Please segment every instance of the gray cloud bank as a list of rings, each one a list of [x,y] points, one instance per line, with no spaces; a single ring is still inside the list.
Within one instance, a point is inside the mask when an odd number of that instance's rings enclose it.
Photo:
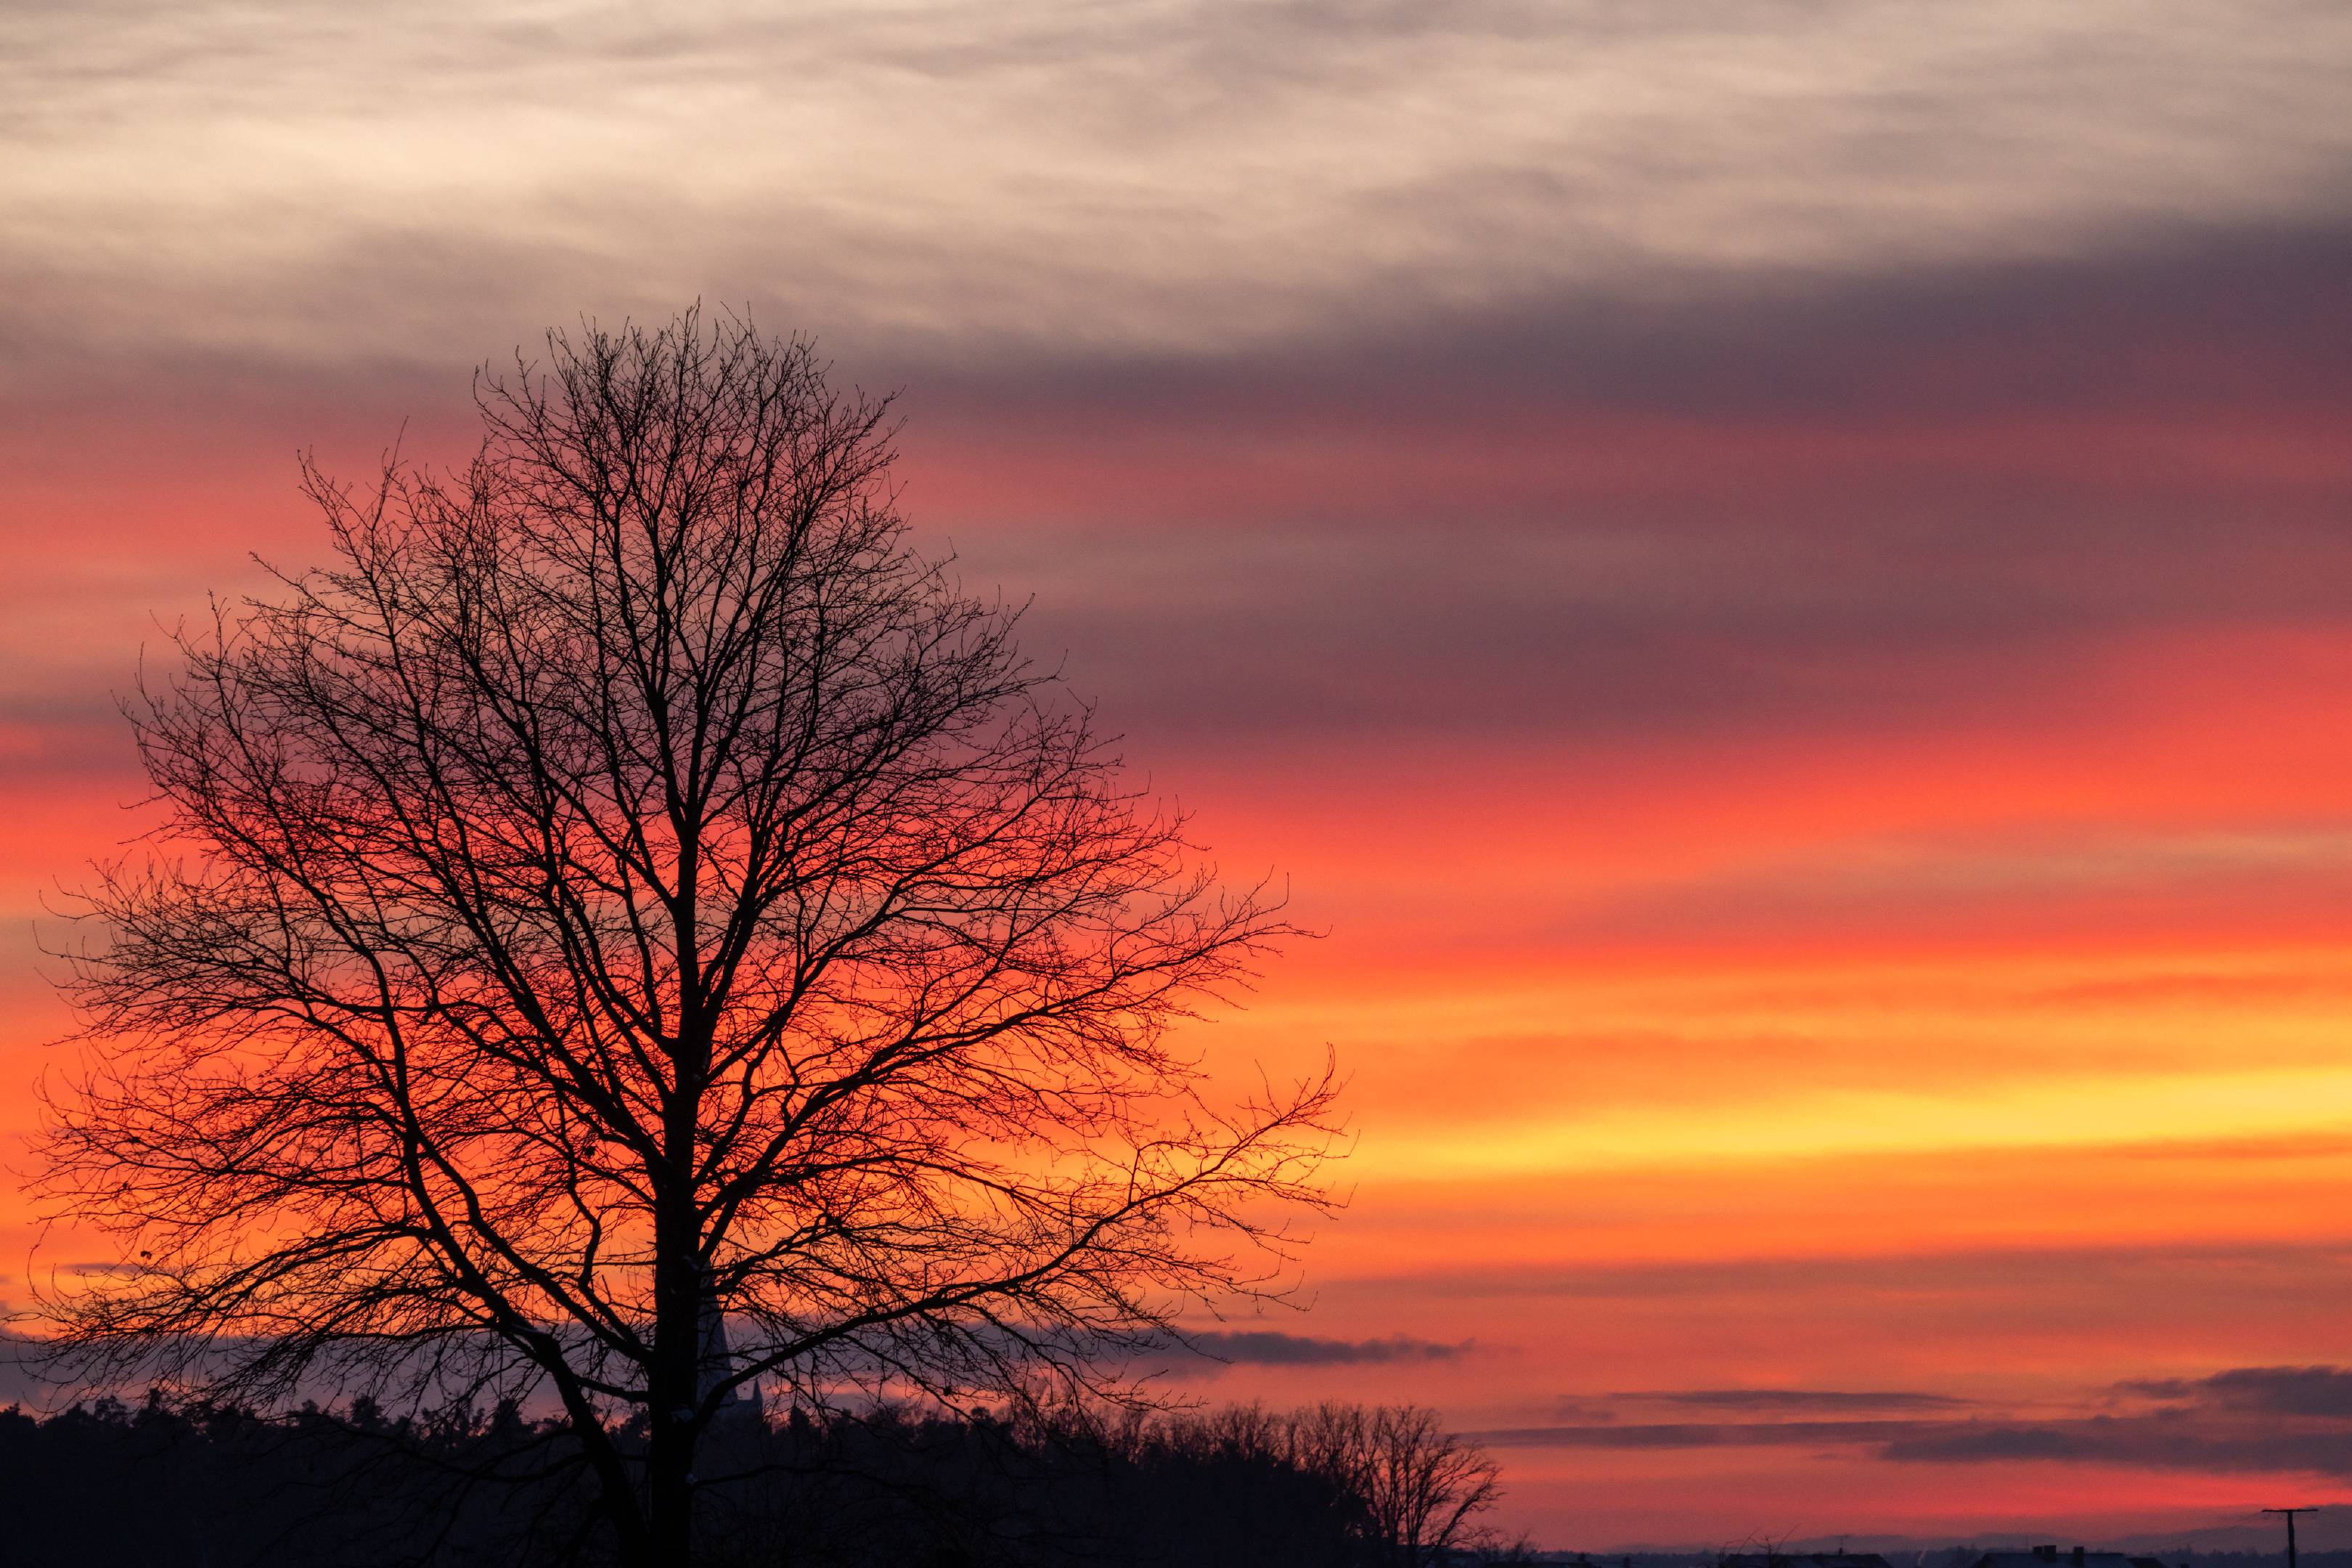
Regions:
[[[1185,1334],[1186,1344],[1197,1355],[1171,1357],[1161,1370],[1169,1374],[1185,1378],[1219,1375],[1227,1366],[1318,1368],[1449,1363],[1470,1353],[1475,1347],[1469,1342],[1436,1342],[1405,1335],[1352,1339],[1299,1335],[1270,1331],[1203,1331]]]
[[[2352,1417],[2352,1371],[2330,1365],[2242,1367],[2192,1380],[2172,1379],[2127,1382],[2117,1385],[2118,1393],[2180,1403],[2189,1408],[2212,1407],[2274,1415]]]
[[[1187,1336],[1194,1346],[1213,1356],[1233,1363],[1267,1365],[1306,1365],[1381,1364],[1399,1362],[1454,1360],[1469,1350],[1467,1342],[1440,1342],[1403,1336],[1359,1340],[1328,1339],[1269,1331],[1202,1331]]]
[[[1964,1407],[1974,1402],[1956,1396],[1921,1392],[1772,1388],[1680,1391],[1643,1391],[1612,1394],[1611,1399],[1762,1413],[1791,1411],[1946,1410]]]
[[[2337,212],[2352,178],[2352,126],[2336,108],[2352,18],[2325,0],[2104,0],[2056,8],[2030,0],[1734,0],[1668,9],[1482,0],[1461,5],[934,4],[772,8],[737,3],[656,16],[620,6],[430,5],[392,16],[313,0],[256,5],[15,5],[0,22],[0,331],[22,355],[93,342],[148,355],[176,346],[285,359],[463,360],[575,309],[665,310],[695,292],[759,300],[864,342],[924,344],[933,358],[1045,343],[1191,354],[1310,340],[1374,310],[1430,319],[1593,289],[1613,297],[1726,276],[1871,275],[1964,260],[2081,256],[2147,233],[2297,223]]]
[[[1184,363],[1161,355],[908,373],[918,514],[962,546],[973,578],[1039,592],[1036,635],[1120,714],[1194,732],[1515,731],[1580,740],[1932,729],[1978,721],[2063,730],[2115,707],[2099,651],[2137,637],[2340,626],[2351,616],[2352,362],[2332,348],[2352,332],[2352,228],[2206,235],[2088,258],[1947,267],[1864,281],[1751,283],[1672,306],[1617,308],[1578,297],[1437,324],[1371,321],[1288,352]],[[993,453],[1019,500],[965,500],[955,468],[965,452]]]
[[[2133,1381],[2090,1397],[2089,1403],[2124,1406],[2021,1418],[1992,1415],[1818,1417],[1810,1412],[1874,1407],[1887,1410],[1972,1407],[1974,1402],[1939,1396],[1812,1390],[1700,1391],[1612,1395],[1613,1401],[1679,1403],[1743,1413],[1748,1417],[1683,1422],[1591,1420],[1484,1432],[1478,1437],[1496,1447],[1636,1449],[1762,1447],[1859,1450],[1885,1462],[1965,1464],[2020,1461],[2120,1465],[2163,1469],[2297,1474],[2352,1479],[2352,1370],[2321,1365],[2235,1367],[2200,1378]]]

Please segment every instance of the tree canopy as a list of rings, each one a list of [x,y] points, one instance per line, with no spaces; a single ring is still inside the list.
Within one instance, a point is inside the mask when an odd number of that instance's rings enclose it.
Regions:
[[[88,888],[67,984],[86,1019],[84,1069],[54,1095],[44,1178],[58,1215],[117,1233],[125,1266],[64,1282],[48,1303],[55,1333],[89,1377],[145,1377],[215,1399],[534,1397],[553,1400],[630,1560],[686,1560],[698,1446],[751,1393],[816,1408],[856,1399],[1015,1400],[1116,1383],[1116,1354],[1163,1336],[1187,1303],[1278,1287],[1333,1124],[1329,1075],[1236,1104],[1214,1100],[1169,1026],[1235,988],[1289,928],[1263,889],[1223,889],[1171,815],[1132,784],[1085,705],[1016,646],[1016,611],[973,596],[911,542],[888,479],[896,432],[887,401],[835,390],[810,345],[695,311],[661,327],[550,334],[546,362],[478,379],[483,442],[462,470],[436,474],[394,458],[372,485],[347,488],[303,460],[334,559],[180,635],[173,664],[127,704],[161,816],[147,843]]]

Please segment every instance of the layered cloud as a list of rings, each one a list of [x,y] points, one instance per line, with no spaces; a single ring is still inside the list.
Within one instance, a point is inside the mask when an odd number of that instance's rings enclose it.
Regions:
[[[1736,1],[1669,12],[1489,0],[1460,6],[965,5],[772,9],[723,3],[651,16],[616,5],[430,6],[393,16],[301,0],[263,7],[121,5],[13,7],[0,93],[12,154],[0,195],[11,338],[36,350],[175,343],[243,358],[443,355],[581,309],[667,308],[695,291],[753,297],[875,339],[959,346],[1069,342],[1191,352],[1297,339],[1375,312],[1405,319],[1595,286],[1641,292],[1729,270],[1866,272],[1958,258],[2069,255],[2150,230],[2292,221],[2338,201],[2352,136],[2333,107],[2351,36],[2340,9],[2311,0],[2074,5]]]
[[[2116,1386],[2119,1393],[2184,1404],[2192,1408],[2210,1407],[2267,1415],[2352,1417],[2352,1371],[2331,1365],[2236,1368],[2195,1379],[2130,1380]]]
[[[2235,1368],[2191,1380],[2141,1380],[2117,1385],[2135,1406],[2016,1419],[1971,1408],[1971,1402],[1939,1396],[1834,1390],[1700,1391],[1609,1396],[1617,1404],[1685,1404],[1722,1413],[1711,1420],[1666,1422],[1610,1418],[1481,1433],[1481,1439],[1498,1447],[1647,1449],[1781,1447],[1857,1450],[1885,1463],[1979,1464],[2029,1461],[2352,1479],[2352,1374],[2335,1366]]]
[[[1188,1342],[1215,1361],[1236,1365],[1296,1366],[1337,1366],[1380,1365],[1400,1362],[1445,1362],[1462,1355],[1471,1348],[1466,1342],[1443,1342],[1403,1336],[1354,1340],[1333,1339],[1265,1331],[1206,1331],[1188,1335]]]
[[[1972,1402],[1948,1394],[1907,1391],[1771,1388],[1730,1389],[1618,1393],[1608,1396],[1613,1401],[1666,1405],[1721,1411],[1788,1414],[1950,1410],[1967,1406]]]

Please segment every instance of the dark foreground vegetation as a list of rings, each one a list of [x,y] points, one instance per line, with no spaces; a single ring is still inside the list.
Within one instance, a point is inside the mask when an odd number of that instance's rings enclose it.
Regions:
[[[1419,1410],[1328,1405],[1285,1414],[1243,1405],[1208,1415],[1002,1420],[880,1415],[733,1419],[711,1444],[698,1489],[699,1563],[833,1568],[1135,1564],[1141,1568],[1395,1568],[1507,1554],[1476,1522],[1496,1494],[1494,1464]],[[202,1405],[179,1410],[155,1398],[139,1408],[109,1399],[38,1420],[13,1407],[0,1414],[0,1489],[10,1495],[10,1561],[207,1568],[246,1564],[603,1563],[612,1559],[609,1522],[561,1424],[529,1420],[512,1407],[390,1422],[367,1405],[278,1419]]]

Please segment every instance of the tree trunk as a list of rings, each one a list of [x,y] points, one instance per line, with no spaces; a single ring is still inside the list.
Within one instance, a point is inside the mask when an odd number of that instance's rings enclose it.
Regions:
[[[646,1568],[690,1568],[693,1548],[692,1488],[690,1471],[692,1446],[690,1432],[683,1423],[662,1419],[652,1429],[649,1459],[649,1526]]]
[[[693,1417],[696,1312],[691,1305],[686,1310],[683,1331],[674,1331],[671,1312],[665,1299],[656,1331],[656,1372],[651,1382],[652,1405],[647,1460],[647,1518],[649,1537],[646,1568],[690,1568],[693,1551],[693,1461],[698,1430]]]
[[[656,1249],[656,1310],[654,1363],[649,1379],[649,1446],[647,1457],[648,1568],[689,1568],[693,1559],[693,1460],[699,1426],[696,1412],[703,1327],[703,1285],[692,1207],[657,1199]]]

